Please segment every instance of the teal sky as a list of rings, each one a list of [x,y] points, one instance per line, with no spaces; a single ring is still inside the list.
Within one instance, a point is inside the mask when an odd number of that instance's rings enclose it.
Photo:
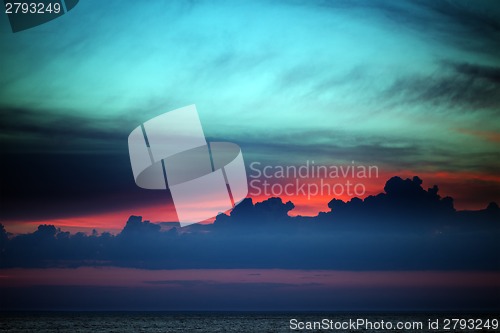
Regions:
[[[196,104],[208,139],[235,142],[241,144],[247,165],[256,160],[277,164],[304,163],[306,159],[335,164],[352,161],[379,166],[388,173],[404,171],[427,174],[452,173],[458,178],[469,176],[488,188],[488,195],[498,199],[500,148],[500,4],[492,1],[274,1],[150,1],[146,2],[82,0],[72,11],[58,19],[32,29],[12,34],[5,14],[0,19],[0,108],[2,126],[0,136],[4,153],[126,153],[126,139],[130,131],[142,122],[164,112],[190,104]]]

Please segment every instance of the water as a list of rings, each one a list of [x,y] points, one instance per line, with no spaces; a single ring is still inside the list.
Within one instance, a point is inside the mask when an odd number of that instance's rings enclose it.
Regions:
[[[491,321],[495,318],[498,322],[500,315],[463,315],[395,314],[372,314],[286,313],[176,313],[154,312],[35,312],[33,313],[0,313],[0,332],[118,332],[122,333],[135,332],[299,332],[290,329],[290,319],[295,318],[303,323],[310,322],[321,322],[324,318],[336,322],[348,322],[349,320],[364,319],[375,325],[383,321],[387,327],[378,329],[365,327],[327,330],[316,329],[302,330],[304,332],[317,332],[321,331],[342,332],[460,332],[500,332],[499,328],[486,330],[485,327],[473,329],[444,329],[445,318],[481,319],[484,324],[486,319]],[[388,322],[395,326],[398,322],[409,323],[422,323],[422,329],[387,329]],[[440,329],[431,330],[427,327],[429,319],[433,321],[439,320]]]

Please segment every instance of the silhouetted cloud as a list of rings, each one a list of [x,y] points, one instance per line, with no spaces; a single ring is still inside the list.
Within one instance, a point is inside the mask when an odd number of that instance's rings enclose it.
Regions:
[[[168,231],[162,231],[162,225],[144,221],[138,216],[131,216],[122,231],[117,236],[108,233],[87,235],[82,233],[70,234],[50,225],[41,225],[34,233],[8,237],[4,228],[0,228],[1,267],[62,267],[111,265],[116,266],[157,269],[162,268],[261,268],[375,270],[401,270],[424,269],[448,270],[461,269],[500,270],[498,237],[500,230],[500,209],[496,203],[491,203],[486,209],[478,211],[455,211],[452,198],[439,196],[437,186],[424,190],[421,178],[405,179],[394,177],[387,181],[383,193],[363,199],[354,198],[347,203],[334,198],[328,205],[331,211],[312,217],[292,217],[288,214],[294,207],[292,202],[284,202],[279,198],[272,198],[255,204],[247,197],[227,215],[221,213],[211,225],[193,225],[182,229],[167,222]]]

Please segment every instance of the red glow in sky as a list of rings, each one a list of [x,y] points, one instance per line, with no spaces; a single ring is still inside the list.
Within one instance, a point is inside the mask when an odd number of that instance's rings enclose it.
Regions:
[[[436,184],[440,189],[439,193],[442,197],[450,196],[455,199],[455,208],[459,210],[467,209],[471,210],[484,209],[489,202],[500,199],[487,190],[495,186],[500,189],[500,176],[466,172],[442,172],[426,173],[403,170],[398,172],[390,171],[380,171],[379,178],[355,179],[350,178],[328,179],[324,181],[331,188],[337,183],[343,185],[336,188],[339,192],[342,188],[346,191],[340,195],[333,195],[328,193],[327,186],[325,186],[322,194],[319,188],[320,179],[310,179],[300,180],[307,185],[312,184],[318,185],[314,190],[319,189],[318,193],[307,196],[299,192],[289,196],[284,193],[284,185],[291,183],[295,186],[296,179],[269,179],[270,185],[276,185],[273,192],[272,187],[269,187],[269,195],[264,195],[263,188],[261,195],[251,195],[257,193],[255,189],[249,188],[249,196],[256,202],[264,201],[270,197],[277,196],[281,197],[283,202],[292,201],[296,207],[288,213],[292,216],[314,216],[321,212],[329,212],[328,203],[333,197],[347,202],[355,196],[347,193],[348,187],[345,182],[350,181],[350,191],[353,192],[353,185],[358,183],[363,185],[364,195],[358,196],[362,198],[383,192],[385,182],[395,174],[403,178],[411,178],[417,174],[423,181],[423,188],[426,189]],[[121,231],[130,215],[136,215],[143,216],[143,220],[148,220],[152,222],[177,222],[177,217],[173,205],[168,203],[128,207],[119,210],[96,214],[92,213],[76,217],[69,217],[54,219],[44,219],[32,221],[2,221],[8,231],[15,234],[35,231],[40,224],[50,224],[67,231],[74,232],[82,231],[88,233],[95,229],[99,232],[106,232],[117,233]],[[204,222],[209,224],[213,219]]]

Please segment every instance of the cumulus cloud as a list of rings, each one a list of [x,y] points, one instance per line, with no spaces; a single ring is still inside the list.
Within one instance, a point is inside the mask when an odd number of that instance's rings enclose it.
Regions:
[[[212,225],[194,225],[184,228],[169,224],[168,230],[162,230],[162,225],[144,221],[138,216],[131,216],[120,234],[114,235],[108,233],[87,235],[82,233],[70,234],[50,225],[42,225],[33,233],[9,237],[5,228],[0,228],[1,262],[2,267],[63,267],[107,265],[155,269],[166,268],[277,268],[300,269],[379,270],[404,270],[421,269],[452,270],[456,269],[499,270],[498,261],[500,222],[500,210],[494,202],[481,211],[455,211],[452,198],[439,196],[437,186],[424,190],[421,178],[405,179],[393,176],[385,185],[384,192],[364,199],[355,198],[347,202],[334,199],[329,203],[330,212],[320,214],[314,217],[292,217],[288,214],[294,207],[292,202],[284,202],[279,198],[272,198],[255,204],[248,197],[228,215],[220,214]]]

